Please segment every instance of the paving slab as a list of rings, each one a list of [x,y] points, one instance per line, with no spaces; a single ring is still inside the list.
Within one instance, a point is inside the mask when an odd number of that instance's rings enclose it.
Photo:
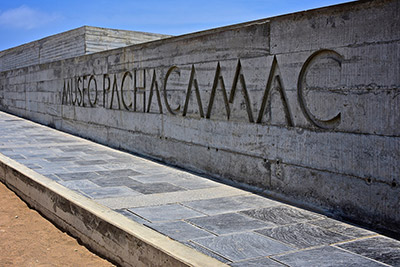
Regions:
[[[264,208],[260,209],[254,209],[240,212],[251,217],[257,219],[273,223],[277,225],[283,225],[295,223],[317,219],[321,218],[321,216],[314,213],[303,210],[285,205]]]
[[[173,221],[192,218],[195,217],[203,216],[204,214],[195,211],[178,204],[169,204],[165,205],[155,206],[135,208],[128,209],[129,211],[138,215],[141,217],[153,222],[162,221]]]
[[[60,185],[61,184],[71,189],[76,190],[90,188],[100,188],[100,186],[96,184],[89,180],[84,179],[82,180],[78,180],[64,181],[60,181]]]
[[[238,232],[243,232],[263,228],[276,226],[273,224],[269,223],[258,220],[236,213],[225,213],[227,214],[222,214],[210,216],[205,216],[197,218],[187,219],[187,221],[201,228],[220,235]]]
[[[105,187],[93,188],[95,187],[89,188],[80,188],[79,190],[85,195],[89,197],[94,199],[107,198],[113,197],[128,196],[140,195],[140,193],[130,189],[130,188],[123,186],[117,186],[113,187]]]
[[[395,266],[400,266],[400,242],[396,240],[389,239],[385,237],[379,236],[358,240],[338,245],[337,246],[341,248],[366,257],[371,258],[384,263]]]
[[[280,256],[272,256],[272,258],[288,266],[298,267],[319,266],[346,267],[367,266],[382,267],[386,265],[361,256],[356,254],[351,253],[329,246],[325,246],[325,247],[299,251]]]
[[[226,263],[230,263],[232,262],[228,259],[220,255],[214,251],[208,249],[203,246],[200,245],[191,241],[187,242],[184,242],[182,243],[204,254],[216,259],[221,262]]]
[[[310,225],[306,223],[298,223],[294,224],[270,228],[271,229],[256,230],[255,232],[272,238],[278,240],[282,242],[296,247],[300,249],[305,248],[329,244],[333,244],[339,242],[351,239],[350,237],[321,228],[316,226]]]
[[[238,196],[219,198],[215,198],[184,202],[182,204],[191,208],[202,212],[209,215],[213,215],[235,211],[246,210],[256,207],[261,206],[266,207],[270,206],[279,205],[280,203],[275,201],[254,195],[248,196]]]
[[[51,218],[62,217],[61,224],[83,221],[72,229],[76,232],[91,232],[83,239],[100,251],[106,248],[96,246],[108,238],[113,245],[110,251],[139,238],[142,246],[148,243],[155,258],[168,258],[169,262],[179,263],[184,266],[223,266],[227,264],[233,266],[356,266],[360,265],[377,266],[400,266],[400,242],[372,231],[333,219],[321,214],[306,210],[218,182],[215,178],[200,175],[94,143],[5,113],[0,112],[0,175],[0,179],[18,192],[29,201],[33,198],[37,206],[42,202],[50,207],[43,212]],[[128,251],[115,258],[120,259],[138,256],[130,244]],[[47,190],[51,191],[47,201],[44,196]],[[40,186],[36,194],[28,191]]]
[[[376,235],[376,233],[372,231],[369,231],[365,229],[352,225],[328,218],[323,218],[325,219],[311,221],[308,223],[318,226],[322,228],[342,234],[348,236],[354,237],[356,238],[369,236],[374,235]]]
[[[143,194],[148,194],[163,193],[180,191],[184,191],[187,189],[180,187],[176,186],[172,184],[165,182],[161,182],[157,183],[151,183],[143,184],[131,185],[129,186],[130,188]]]
[[[287,266],[278,262],[266,257],[264,257],[259,259],[248,260],[237,262],[230,264],[233,267],[267,267],[265,266],[272,267],[282,267]]]
[[[182,241],[187,241],[203,237],[215,236],[215,235],[207,231],[201,229],[183,221],[175,221],[173,222],[146,224],[153,229],[170,237],[175,240]]]
[[[257,234],[252,232],[221,236],[206,238],[196,239],[195,242],[211,250],[216,252],[232,261],[238,261],[272,255],[290,251],[294,249],[277,241]]]
[[[129,187],[134,186],[141,185],[141,183],[129,177],[115,177],[109,178],[111,177],[107,177],[99,176],[103,178],[97,178],[93,179],[92,177],[92,183],[96,184],[96,185],[104,187],[115,186],[125,186]]]

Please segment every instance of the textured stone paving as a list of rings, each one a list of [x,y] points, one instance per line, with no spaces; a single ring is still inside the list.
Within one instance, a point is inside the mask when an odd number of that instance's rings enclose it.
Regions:
[[[70,135],[0,112],[0,153],[77,192],[132,219],[195,249],[233,266],[400,266],[400,242],[365,229],[351,225],[305,210],[250,193],[203,177],[110,148]]]

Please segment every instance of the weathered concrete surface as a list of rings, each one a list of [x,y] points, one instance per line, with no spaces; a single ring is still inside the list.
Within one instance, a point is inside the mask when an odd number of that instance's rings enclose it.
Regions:
[[[170,37],[169,35],[132,31],[111,29],[87,26],[82,27],[58,34],[54,35],[16,47],[5,50],[0,52],[0,71],[3,71],[26,66],[45,63],[92,53],[131,45],[155,40],[163,38]]]
[[[14,70],[0,73],[0,103],[1,109],[102,143],[142,154],[184,167],[238,182],[277,197],[316,208],[394,232],[400,232],[400,179],[400,112],[400,51],[400,2],[393,0],[363,1],[303,12],[186,35]]]

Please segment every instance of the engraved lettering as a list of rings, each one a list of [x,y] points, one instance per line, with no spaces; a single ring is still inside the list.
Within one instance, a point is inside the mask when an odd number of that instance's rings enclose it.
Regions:
[[[88,100],[91,107],[94,107],[97,102],[98,91],[97,90],[97,82],[94,75],[91,75],[88,82]],[[91,100],[90,91],[90,87],[92,80],[94,83],[94,87],[95,95],[93,103]]]
[[[152,102],[153,90],[155,91],[158,104],[159,109],[159,113],[162,114],[162,107],[160,94],[159,92],[155,68],[153,71],[153,75],[150,89],[148,106],[147,108],[147,112],[150,112],[151,104]]]
[[[303,65],[299,75],[297,88],[298,86],[298,99],[301,109],[308,120],[314,125],[320,128],[325,129],[334,129],[340,124],[341,120],[341,115],[340,111],[337,115],[330,119],[324,120],[316,118],[311,112],[308,107],[304,95],[304,90],[306,86],[306,79],[307,73],[313,64],[322,58],[329,58],[337,62],[339,67],[341,68],[343,57],[335,51],[331,50],[321,50],[312,54],[306,61]]]
[[[227,120],[231,119],[233,107],[231,106],[236,100],[239,89],[243,97],[240,101],[240,108],[245,106],[249,123],[261,123],[267,113],[272,100],[272,91],[276,88],[279,93],[287,125],[291,127],[294,126],[293,118],[287,97],[276,55],[274,56],[272,62],[257,118],[254,117],[251,100],[243,70],[241,60],[238,59],[231,89],[228,94],[225,85],[224,78],[221,72],[220,62],[217,63],[207,109],[204,111],[195,65],[192,64],[183,107],[179,104],[175,107],[171,107],[171,99],[175,99],[175,92],[167,89],[168,83],[173,83],[174,79],[170,77],[175,71],[180,77],[181,69],[177,66],[173,66],[168,69],[164,78],[162,91],[167,112],[175,116],[182,110],[182,116],[187,116],[191,97],[196,98],[197,108],[200,117],[210,119],[213,111],[225,110]],[[150,112],[154,93],[158,108],[158,113],[163,114],[160,90],[156,70],[152,71],[151,83],[148,100],[146,97],[146,73],[152,70],[142,69],[134,69],[123,73],[119,92],[117,74],[113,74],[112,82],[109,74],[103,74],[103,107],[113,109],[117,103],[119,110],[122,102],[123,109],[137,111],[141,109],[138,96],[143,98],[143,112]],[[335,51],[329,50],[321,50],[312,54],[302,66],[297,83],[297,95],[300,107],[306,118],[312,125],[324,129],[333,129],[341,123],[341,112],[331,118],[324,120],[316,117],[311,111],[305,97],[305,89],[307,89],[307,75],[313,66],[322,60],[331,59],[341,68],[343,57]],[[62,105],[72,105],[85,106],[86,91],[87,91],[89,106],[94,108],[97,103],[98,92],[96,75],[83,75],[65,79],[62,89],[61,98]],[[214,107],[216,97],[221,93],[224,107]],[[133,90],[133,99],[130,97]],[[111,92],[111,102],[109,98]],[[168,93],[173,95],[168,97]]]
[[[83,98],[82,92],[79,85],[79,82],[81,82],[81,78],[79,77],[77,78],[75,78],[75,88],[76,104],[77,102],[78,106],[81,106],[82,102],[82,98]],[[79,96],[79,101],[78,98],[78,94]]]
[[[198,106],[199,114],[200,112],[200,117],[204,118],[204,115],[203,108],[200,95],[199,88],[196,76],[195,68],[193,64],[192,63],[192,67],[189,82],[184,106],[182,116],[186,116],[189,102],[191,91],[194,85],[196,97]]]
[[[85,81],[87,77],[85,74],[83,77],[82,75],[82,106],[85,107],[85,90],[87,91],[89,91],[85,89],[87,89],[85,86]]]
[[[208,119],[210,119],[213,106],[217,88],[219,83],[221,87],[221,89],[223,96],[226,112],[227,119],[229,120],[230,114],[230,109],[227,95],[225,87],[223,78],[221,74],[220,65],[218,61],[212,89],[208,106],[206,117]]]
[[[229,103],[233,103],[237,86],[239,82],[241,86],[244,99],[245,99],[246,109],[248,116],[249,122],[254,122],[253,113],[251,107],[250,99],[249,96],[245,81],[244,75],[242,73],[242,69],[240,60],[238,60],[238,61],[234,78],[231,90],[229,99]]]
[[[62,94],[62,104],[64,105],[68,104],[69,101],[67,100],[71,100],[71,96],[70,98],[71,93],[69,81],[64,80],[64,84]]]
[[[141,94],[143,98],[143,112],[145,112],[146,102],[146,93],[145,89],[146,85],[146,79],[145,70],[142,70],[143,76],[143,86],[138,86],[138,77],[137,73],[140,71],[136,70],[134,72],[135,76],[134,85],[134,111],[137,111],[137,94]]]
[[[128,71],[124,73],[121,84],[121,97],[122,103],[125,109],[128,110],[129,110],[130,107],[132,107],[132,102],[128,105],[125,103],[123,90],[124,86],[124,84],[126,77],[130,77],[132,81],[132,74]]]
[[[288,126],[294,126],[294,125],[291,112],[283,85],[282,81],[280,77],[277,73],[279,70],[279,68],[276,57],[274,56],[266,87],[263,97],[260,110],[258,116],[257,123],[261,123],[262,122],[262,118],[264,115],[267,102],[272,90],[272,86],[274,79],[275,79],[278,84],[278,87],[281,97],[284,110],[286,119]]]
[[[118,91],[117,82],[116,74],[114,74],[112,90],[111,94],[111,98],[110,109],[112,109],[114,97],[114,95],[115,93],[117,97],[118,109],[121,109],[120,104],[120,100]]]
[[[106,92],[108,92],[110,90],[111,82],[108,74],[104,74],[103,77],[103,106],[105,109],[106,105]],[[106,85],[106,80],[107,82],[107,88]]]
[[[172,72],[175,71],[180,75],[180,70],[177,66],[173,66],[168,69],[168,70],[165,77],[163,89],[164,94],[164,98],[165,104],[167,109],[171,114],[176,115],[176,112],[180,110],[180,105],[178,105],[178,107],[174,109],[172,109],[168,101],[167,92],[167,88],[166,90],[168,79],[169,77]]]

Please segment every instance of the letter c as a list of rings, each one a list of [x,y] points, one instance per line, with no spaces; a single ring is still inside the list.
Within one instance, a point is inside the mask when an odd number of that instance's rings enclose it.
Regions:
[[[306,61],[303,65],[299,75],[298,82],[298,100],[301,108],[305,116],[311,123],[320,128],[325,129],[334,129],[340,124],[341,120],[341,114],[340,112],[332,118],[327,120],[322,120],[315,117],[308,108],[306,101],[304,97],[304,90],[306,82],[306,77],[309,70],[314,63],[319,59],[323,57],[326,57],[331,59],[338,63],[339,67],[341,68],[343,60],[342,56],[336,52],[332,50],[319,50],[311,55]]]
[[[164,94],[164,98],[167,110],[171,113],[171,114],[176,115],[175,111],[176,112],[180,110],[180,105],[175,109],[173,110],[170,106],[167,97],[167,90],[166,88],[168,79],[171,73],[176,70],[180,76],[180,70],[177,66],[173,66],[169,68],[166,74],[163,87]]]

